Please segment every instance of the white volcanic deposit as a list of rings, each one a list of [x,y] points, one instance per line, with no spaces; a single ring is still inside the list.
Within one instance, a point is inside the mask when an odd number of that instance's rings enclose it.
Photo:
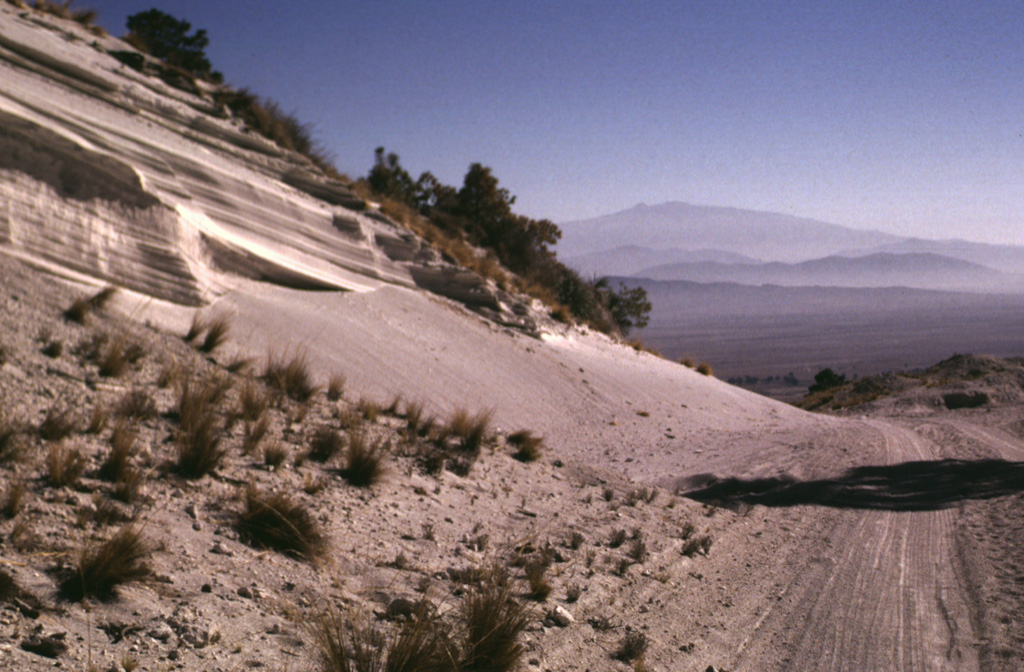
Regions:
[[[539,305],[447,262],[430,246],[321,174],[306,158],[278,148],[214,107],[201,85],[191,94],[127,67],[109,53],[132,48],[66,20],[1,4],[0,32],[0,669],[291,670],[315,667],[317,647],[308,623],[325,609],[391,635],[425,599],[451,636],[456,659],[475,568],[506,566],[513,600],[527,605],[518,670],[1016,670],[1024,668],[1022,471],[1024,444],[1020,394],[1010,394],[1020,362],[982,358],[926,385],[897,386],[838,413],[811,413],[762,397],[587,330],[554,322]],[[321,535],[315,551],[279,550],[244,525],[247,492],[288,497]],[[125,529],[142,535],[137,581],[81,592],[80,559]],[[267,362],[304,363],[318,390],[275,392]],[[359,444],[379,448],[385,474],[370,486],[361,486],[349,458]],[[189,468],[180,451],[202,433],[223,454],[210,470]],[[491,414],[479,448],[457,435],[459,411]],[[515,460],[519,429],[544,437],[538,460]],[[228,324],[226,340],[183,339],[191,324]],[[108,300],[85,305],[83,319],[65,310],[109,285],[119,288]],[[951,392],[986,401],[975,407],[946,408]],[[530,585],[525,574],[539,565],[551,594]],[[620,651],[626,638],[647,644],[639,659]],[[414,422],[417,408],[436,419],[434,432]],[[119,468],[110,458],[117,442],[130,446]],[[181,401],[198,388],[210,391],[193,407]],[[325,448],[324,436],[337,436],[337,452]]]

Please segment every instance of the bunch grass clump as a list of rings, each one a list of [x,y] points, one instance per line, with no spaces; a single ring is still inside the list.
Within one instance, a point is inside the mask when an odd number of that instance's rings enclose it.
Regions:
[[[226,455],[226,450],[221,445],[224,431],[223,426],[217,416],[217,409],[226,392],[227,382],[210,375],[205,380],[187,379],[181,381],[178,398],[179,427],[177,433],[177,471],[188,478],[200,478],[218,467]]]
[[[453,413],[446,427],[446,433],[459,438],[459,446],[461,450],[475,455],[479,453],[486,438],[492,416],[492,411],[480,411],[472,415],[464,409],[460,408]]]
[[[85,467],[85,460],[80,452],[76,449],[67,448],[63,443],[55,443],[50,446],[47,456],[47,482],[54,487],[73,487],[77,482]]]
[[[71,571],[60,584],[60,596],[71,601],[78,601],[90,597],[106,600],[115,596],[117,587],[124,584],[144,580],[150,576],[151,571],[146,561],[151,551],[150,545],[143,537],[141,528],[133,524],[128,524],[120,529],[105,542],[82,546],[76,555]]]
[[[64,311],[64,317],[70,321],[80,324],[84,324],[90,314],[96,311],[102,310],[117,292],[117,288],[112,286],[107,286],[94,295],[77,299]]]
[[[304,352],[297,352],[289,358],[282,355],[270,355],[265,366],[264,377],[267,383],[293,400],[300,403],[305,403],[320,389],[314,384],[308,357]]]
[[[538,437],[532,434],[532,432],[524,429],[514,433],[508,436],[507,441],[512,445],[516,447],[516,451],[513,455],[514,458],[522,462],[533,462],[540,458],[542,453],[543,437]]]
[[[359,432],[350,436],[343,475],[351,485],[359,487],[369,487],[380,481],[385,474],[385,459],[388,451],[382,438],[371,443],[364,433]]]
[[[245,488],[243,495],[243,509],[236,521],[236,527],[242,537],[252,545],[271,549],[303,559],[313,561],[322,556],[327,548],[327,540],[317,520],[305,505],[280,492],[264,495],[252,484]]]
[[[345,442],[341,434],[336,430],[326,425],[320,425],[314,431],[310,439],[309,458],[320,463],[326,463],[341,453],[344,449]]]
[[[49,442],[60,441],[68,437],[77,430],[77,420],[73,412],[66,403],[58,401],[49,408],[46,415],[40,425],[38,431],[41,438]]]

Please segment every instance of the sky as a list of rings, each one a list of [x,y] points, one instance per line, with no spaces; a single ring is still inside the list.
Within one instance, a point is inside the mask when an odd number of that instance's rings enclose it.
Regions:
[[[458,186],[471,162],[486,164],[516,198],[516,212],[561,223],[672,200],[771,211],[904,235],[1024,245],[1024,4],[1018,0],[981,2],[915,1],[748,0],[575,2],[570,1],[408,0],[267,2],[263,0],[81,0],[75,5],[99,10],[99,23],[121,36],[128,15],[155,7],[208,32],[207,56],[230,84],[249,87],[309,124],[340,170],[355,178],[368,173],[376,146],[395,152],[413,177],[428,169],[443,182]]]

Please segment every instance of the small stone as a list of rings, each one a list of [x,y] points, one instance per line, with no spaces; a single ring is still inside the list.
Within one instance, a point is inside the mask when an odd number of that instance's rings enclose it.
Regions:
[[[246,586],[242,586],[237,589],[236,593],[241,597],[248,599],[252,599],[253,597],[252,591]]]
[[[149,630],[147,634],[152,638],[159,641],[165,642],[169,640],[173,637],[173,630],[166,624],[161,622],[161,624]]]
[[[207,583],[204,583],[201,587],[201,592],[206,593],[212,593],[212,588],[211,584]]]
[[[186,506],[185,511],[192,519],[197,519],[197,512],[196,507],[194,503],[190,503],[190,504]]]
[[[198,521],[194,523],[193,522],[192,529],[196,531],[201,531],[202,529],[202,525]]]
[[[62,632],[43,637],[36,635],[23,640],[19,645],[23,650],[31,652],[44,657],[52,658],[56,658],[66,652],[68,648],[67,644],[64,640],[67,633]]]
[[[170,651],[167,655],[168,660],[175,661],[180,657],[179,650],[175,649]]]
[[[213,546],[210,550],[211,553],[223,555],[230,557],[233,556],[233,552],[227,549],[218,541]]]
[[[548,618],[554,622],[558,627],[567,627],[575,622],[575,619],[568,610],[559,605],[554,608],[548,615]]]

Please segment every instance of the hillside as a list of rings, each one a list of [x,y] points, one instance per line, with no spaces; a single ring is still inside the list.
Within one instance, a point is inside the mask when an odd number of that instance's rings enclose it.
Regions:
[[[648,267],[634,272],[635,276],[657,280],[681,280],[706,283],[727,282],[750,285],[770,284],[784,286],[861,287],[870,288],[891,287],[999,293],[1024,291],[1024,276],[1003,273],[979,264],[930,253],[878,253],[857,257],[834,256],[792,264],[776,262],[765,264],[706,262],[672,263]]]
[[[914,469],[919,461],[1024,459],[1017,402],[998,398],[981,411],[927,408],[913,418],[816,415],[743,390],[583,328],[554,321],[544,307],[460,267],[299,155],[271,144],[214,104],[206,83],[192,82],[187,92],[112,56],[131,47],[76,23],[9,4],[0,5],[0,473],[0,669],[355,669],[332,643],[407,670],[729,670],[842,669],[1014,670],[1021,662],[1020,594],[1009,591],[1020,572],[1019,490],[989,489],[931,498],[927,507],[878,506],[871,510],[824,501],[749,506],[680,496],[722,480],[829,480],[866,466]]]

